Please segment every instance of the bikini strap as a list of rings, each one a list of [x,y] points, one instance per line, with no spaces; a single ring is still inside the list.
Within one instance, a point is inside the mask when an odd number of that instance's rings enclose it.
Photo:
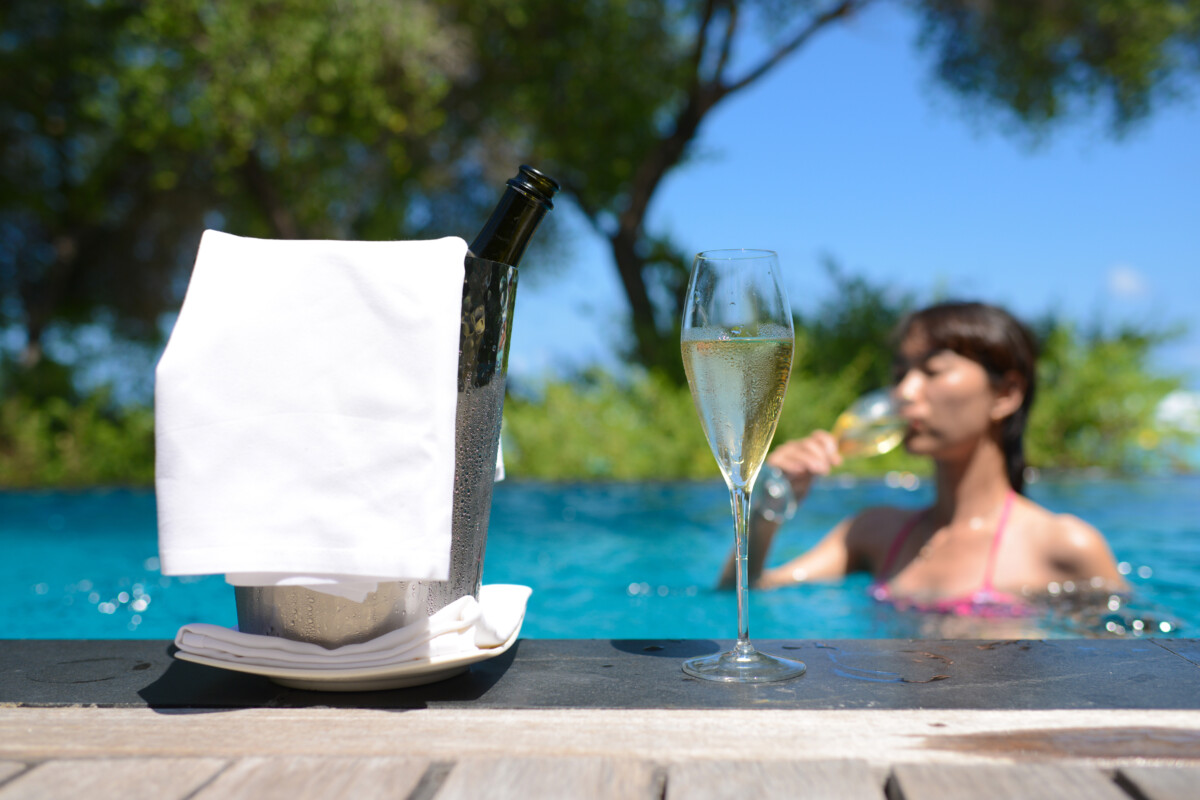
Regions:
[[[982,587],[982,591],[989,593],[993,591],[993,578],[998,550],[1004,533],[1016,493],[1014,490],[1010,489],[1001,512],[989,553]]]
[[[891,568],[902,546],[918,523],[929,513],[929,509],[925,509],[911,516],[893,539],[882,566],[875,581],[876,585],[883,585],[889,576]]]

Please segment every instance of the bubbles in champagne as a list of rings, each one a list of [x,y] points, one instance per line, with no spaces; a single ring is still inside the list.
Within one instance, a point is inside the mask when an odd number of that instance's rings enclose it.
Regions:
[[[683,360],[694,402],[711,449],[726,479],[735,486],[746,486],[761,467],[778,421],[791,369],[793,343],[789,332],[782,325],[761,325],[754,336],[731,337],[726,330],[700,328],[687,331],[682,342]]]

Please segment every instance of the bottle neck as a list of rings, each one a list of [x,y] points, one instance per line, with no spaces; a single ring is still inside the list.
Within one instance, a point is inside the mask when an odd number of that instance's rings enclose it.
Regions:
[[[489,219],[469,247],[470,254],[476,257],[510,265],[517,266],[535,230],[547,211],[553,208],[552,197],[559,187],[555,181],[530,167],[522,166],[517,176],[509,180],[505,191]]]

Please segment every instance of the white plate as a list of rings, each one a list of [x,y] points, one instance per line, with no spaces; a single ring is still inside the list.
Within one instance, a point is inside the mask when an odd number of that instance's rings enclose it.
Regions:
[[[288,668],[239,663],[178,651],[174,654],[176,658],[208,666],[264,676],[281,685],[291,688],[318,691],[369,691],[417,686],[444,680],[465,672],[470,665],[499,656],[508,650],[518,638],[522,626],[518,624],[511,637],[499,647],[456,655],[405,661],[392,665],[353,669]]]

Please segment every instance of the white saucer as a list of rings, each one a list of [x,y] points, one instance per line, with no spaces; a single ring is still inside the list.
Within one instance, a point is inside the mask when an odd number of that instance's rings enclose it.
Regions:
[[[178,651],[174,655],[178,659],[218,668],[264,676],[276,683],[291,688],[316,691],[368,691],[418,686],[444,680],[465,672],[470,665],[499,656],[508,650],[517,640],[522,626],[518,625],[507,641],[498,647],[453,655],[403,661],[392,665],[354,669],[288,668],[239,663]]]

